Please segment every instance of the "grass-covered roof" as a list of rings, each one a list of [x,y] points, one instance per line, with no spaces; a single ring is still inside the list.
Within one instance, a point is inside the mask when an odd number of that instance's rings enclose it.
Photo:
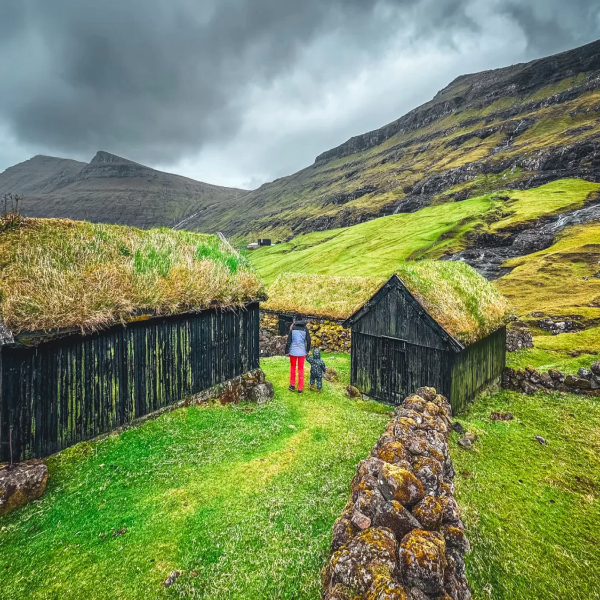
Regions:
[[[9,216],[0,218],[0,320],[13,332],[78,327],[85,331],[92,331],[145,314],[166,315],[198,310],[217,305],[240,305],[261,295],[261,282],[246,261],[215,236],[165,229],[141,230],[126,226],[97,224],[58,219],[34,219]]]
[[[382,278],[364,277],[342,277],[288,272],[279,275],[268,290],[268,301],[263,304],[262,308],[278,312],[297,313],[336,319],[345,319],[369,299],[386,280]]]
[[[508,300],[500,294],[497,288],[466,263],[455,261],[423,261],[403,263],[395,272],[414,297],[441,326],[456,339],[466,346],[482,339],[508,322],[512,313]]]

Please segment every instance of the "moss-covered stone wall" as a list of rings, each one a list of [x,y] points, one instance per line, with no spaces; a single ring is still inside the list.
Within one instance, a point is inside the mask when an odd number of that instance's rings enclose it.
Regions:
[[[465,573],[464,555],[469,549],[459,508],[454,498],[454,471],[448,448],[448,438],[452,427],[450,403],[433,388],[420,388],[397,408],[394,417],[366,460],[360,462],[350,486],[351,496],[341,516],[334,525],[330,560],[322,572],[324,600],[379,600],[383,599],[414,600],[470,600],[471,596]]]
[[[328,352],[339,352],[350,353],[351,345],[351,331],[343,328],[341,320],[328,319],[309,315],[303,315],[310,333],[313,347]],[[273,355],[275,347],[279,348],[281,342],[275,342],[273,338],[278,338],[279,313],[267,311],[261,311],[260,330],[261,356]]]

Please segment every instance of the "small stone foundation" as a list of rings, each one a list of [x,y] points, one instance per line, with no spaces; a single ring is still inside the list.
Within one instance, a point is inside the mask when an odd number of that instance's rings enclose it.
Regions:
[[[580,368],[577,375],[566,374],[556,369],[550,369],[546,372],[541,373],[533,367],[522,369],[505,368],[502,377],[502,388],[529,394],[533,394],[539,391],[551,392],[556,391],[565,392],[596,397],[600,397],[600,360],[591,365],[590,369]]]
[[[351,484],[351,496],[342,515],[333,526],[332,556],[323,572],[323,600],[469,600],[471,596],[465,574],[464,554],[470,549],[454,496],[454,471],[447,444],[451,425],[451,408],[448,400],[431,388],[421,388],[396,409],[395,416],[373,449],[369,458],[360,462]]]

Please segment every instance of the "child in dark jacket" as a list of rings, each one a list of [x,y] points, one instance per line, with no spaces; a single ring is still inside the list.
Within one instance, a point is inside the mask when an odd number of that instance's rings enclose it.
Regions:
[[[310,373],[310,389],[313,390],[316,383],[318,393],[321,393],[322,387],[322,381],[323,375],[326,371],[326,366],[324,362],[321,358],[320,351],[319,349],[313,349],[313,357],[306,357],[311,366]]]

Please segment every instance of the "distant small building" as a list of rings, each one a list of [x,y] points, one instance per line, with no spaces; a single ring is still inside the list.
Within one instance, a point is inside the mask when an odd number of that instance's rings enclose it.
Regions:
[[[260,247],[258,243],[256,242],[251,242],[253,243],[249,243],[246,247],[246,249],[252,251],[252,250],[256,250]]]
[[[466,264],[458,262],[427,261],[422,263],[407,263],[343,324],[352,331],[351,369],[351,383],[365,394],[385,402],[396,404],[421,386],[431,386],[450,399],[454,411],[459,411],[485,388],[500,378],[505,365],[506,343],[506,324],[510,316],[509,305],[493,285]]]
[[[263,246],[271,246],[272,243],[271,239],[267,238],[261,238],[263,239],[258,239],[258,245],[262,247]]]
[[[272,244],[272,240],[267,238],[262,238],[257,240],[257,242],[253,242],[247,245],[247,250],[255,250],[261,247],[271,246]]]

